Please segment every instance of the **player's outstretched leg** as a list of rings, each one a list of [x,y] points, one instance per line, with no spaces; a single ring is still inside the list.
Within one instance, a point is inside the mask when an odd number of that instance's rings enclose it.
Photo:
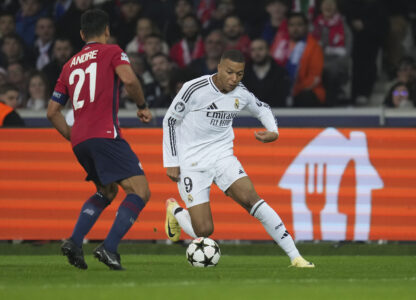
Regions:
[[[191,218],[188,211],[178,205],[177,201],[173,198],[169,198],[166,202],[166,206],[167,214],[166,212],[165,230],[168,238],[174,242],[178,241],[181,233],[181,228],[190,236],[193,238],[197,238],[197,237],[192,226]]]
[[[262,224],[268,233],[276,242],[287,254],[291,260],[291,266],[301,268],[313,268],[316,266],[314,264],[305,260],[300,254],[291,236],[285,227],[281,219],[277,213],[262,199],[253,205],[251,209],[250,214],[259,220]]]
[[[69,239],[64,241],[62,245],[61,246],[61,250],[64,256],[68,257],[68,262],[72,265],[80,269],[87,269],[88,267],[84,259],[83,251],[81,247],[79,247],[75,244],[71,238]]]

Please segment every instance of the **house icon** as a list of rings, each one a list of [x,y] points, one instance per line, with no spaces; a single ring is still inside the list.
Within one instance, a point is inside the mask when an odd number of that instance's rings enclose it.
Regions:
[[[291,190],[291,199],[293,215],[293,227],[296,240],[313,240],[313,225],[312,214],[306,202],[310,194],[315,193],[322,194],[324,201],[323,209],[319,213],[320,232],[323,240],[346,240],[347,216],[339,212],[338,205],[338,198],[341,179],[349,162],[353,160],[355,164],[356,191],[355,198],[355,209],[354,240],[368,240],[370,230],[372,198],[371,190],[383,188],[383,182],[376,170],[372,165],[369,159],[366,136],[364,132],[354,131],[350,133],[350,138],[346,137],[334,128],[327,128],[311,141],[298,155],[285,172],[278,184],[279,187]]]

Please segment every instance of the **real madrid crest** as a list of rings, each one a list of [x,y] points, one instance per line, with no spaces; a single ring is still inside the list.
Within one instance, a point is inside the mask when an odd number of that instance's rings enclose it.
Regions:
[[[188,197],[188,202],[192,202],[193,200],[193,198],[191,194],[188,194],[187,199]]]
[[[237,109],[239,108],[239,101],[236,97],[235,101],[235,105],[234,103],[235,109]]]

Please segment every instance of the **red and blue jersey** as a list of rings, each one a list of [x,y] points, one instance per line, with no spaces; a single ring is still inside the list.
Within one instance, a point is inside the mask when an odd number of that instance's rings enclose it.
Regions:
[[[128,57],[119,46],[96,43],[89,43],[84,46],[82,50],[72,57],[64,66],[57,82],[51,99],[65,106],[68,99],[72,99],[72,105],[74,112],[74,123],[71,133],[71,142],[73,147],[78,144],[88,139],[95,138],[114,138],[121,136],[117,114],[118,114],[120,81],[115,71],[116,67],[122,64],[129,64]]]

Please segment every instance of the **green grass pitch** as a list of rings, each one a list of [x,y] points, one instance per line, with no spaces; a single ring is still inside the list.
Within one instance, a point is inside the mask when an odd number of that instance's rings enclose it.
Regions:
[[[69,265],[64,257],[59,254],[59,243],[53,243],[41,246],[35,246],[27,244],[15,245],[3,243],[0,246],[0,299],[143,299],[308,299],[396,299],[416,299],[416,245],[385,245],[351,244],[335,247],[331,244],[311,244],[299,245],[305,257],[317,265],[316,269],[300,269],[288,268],[289,261],[276,246],[271,244],[237,245],[220,245],[223,254],[217,267],[204,269],[190,267],[185,258],[185,247],[178,245],[144,244],[122,244],[119,250],[122,255],[122,262],[126,270],[121,272],[111,271],[92,257],[91,253],[96,244],[88,244],[84,248],[89,269],[85,271],[79,270]]]

